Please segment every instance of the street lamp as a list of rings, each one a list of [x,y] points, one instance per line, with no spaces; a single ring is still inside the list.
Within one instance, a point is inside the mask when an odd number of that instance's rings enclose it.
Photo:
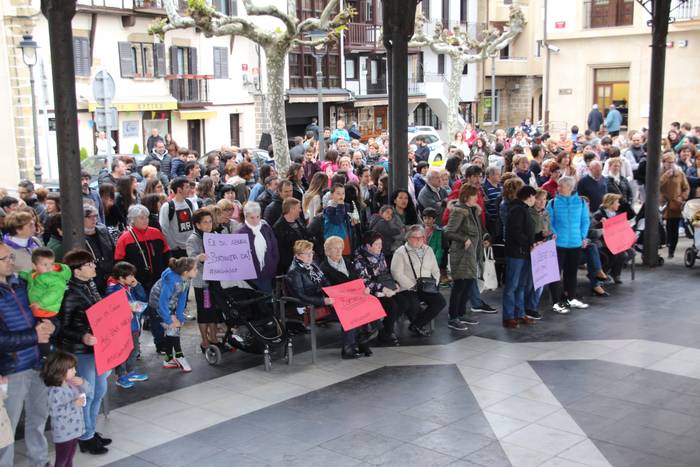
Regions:
[[[35,88],[35,84],[33,72],[33,68],[37,63],[38,58],[37,55],[38,44],[33,39],[32,34],[25,34],[19,44],[22,54],[23,61],[29,69],[30,77],[31,96],[32,108],[33,138],[35,164],[34,168],[35,182],[40,183],[42,176],[41,162],[38,145],[38,129],[36,113]]]
[[[318,142],[319,144],[319,160],[325,160],[325,141],[323,137],[324,127],[323,97],[322,88],[323,81],[322,66],[321,67],[323,57],[326,56],[327,50],[327,42],[322,42],[311,48],[311,53],[315,59],[316,63],[316,76],[318,96],[318,117],[319,133],[320,137]],[[312,42],[317,41],[326,37],[327,33],[321,30],[314,30],[307,33],[307,38]]]

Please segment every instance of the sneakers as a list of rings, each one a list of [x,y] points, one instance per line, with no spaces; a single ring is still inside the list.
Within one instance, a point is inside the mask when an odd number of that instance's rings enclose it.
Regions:
[[[553,311],[559,314],[566,314],[570,313],[570,309],[568,307],[566,302],[562,303],[557,303],[553,305]]]
[[[471,311],[475,313],[481,313],[492,314],[497,313],[497,310],[492,307],[484,302],[482,302],[479,306],[475,307],[471,307]]]
[[[148,375],[140,373],[134,371],[128,374],[127,377],[130,382],[141,382],[146,381],[149,379]]]
[[[170,369],[174,369],[179,367],[178,363],[173,359],[172,358],[168,360],[163,361],[162,368]]]
[[[135,385],[135,383],[129,380],[128,375],[124,375],[124,376],[119,377],[116,382],[117,386],[125,389],[129,389]]]
[[[458,319],[450,319],[447,324],[448,328],[453,330],[460,331],[468,331],[468,326],[463,322]]]
[[[174,360],[175,361],[177,366],[179,366],[182,372],[190,372],[193,370],[184,356],[178,356],[180,357],[175,357]]]
[[[538,311],[534,310],[527,310],[526,312],[526,316],[534,320],[541,320],[542,318],[542,316]]]
[[[473,318],[472,318],[462,315],[463,316],[459,316],[457,319],[463,323],[469,325],[478,325],[479,323],[479,321],[478,321]]]
[[[570,307],[580,309],[586,309],[590,306],[576,299],[570,299],[568,302]]]

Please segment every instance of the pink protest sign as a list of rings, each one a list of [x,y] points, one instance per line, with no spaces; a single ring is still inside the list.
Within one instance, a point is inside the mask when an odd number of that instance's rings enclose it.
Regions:
[[[203,239],[207,259],[204,264],[203,280],[226,281],[253,279],[257,277],[254,266],[248,236],[244,234],[215,234],[205,233]]]
[[[627,221],[627,216],[625,212],[614,217],[603,220],[603,237],[606,245],[612,254],[617,254],[627,250],[633,246],[636,241],[636,237],[631,227]]]
[[[334,286],[324,287],[323,290],[328,296],[334,300],[333,306],[341,324],[343,330],[348,331],[370,322],[384,318],[386,314],[381,304],[377,298],[372,295],[365,293],[365,287],[364,282],[360,279],[359,279]]]
[[[531,251],[531,265],[534,289],[537,289],[547,284],[554,282],[559,281],[560,277],[556,248],[556,244],[554,240],[550,240],[538,246]]]
[[[89,308],[86,312],[93,334],[97,340],[94,346],[94,353],[97,372],[101,375],[126,361],[133,348],[133,340],[131,331],[132,311],[127,298],[126,290],[122,290],[106,297]]]

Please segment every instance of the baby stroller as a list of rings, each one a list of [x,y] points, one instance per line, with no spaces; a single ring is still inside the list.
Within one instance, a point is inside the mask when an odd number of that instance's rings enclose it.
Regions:
[[[693,236],[693,243],[690,247],[686,249],[684,256],[684,263],[686,267],[691,268],[693,267],[698,256],[698,252],[700,249],[700,222],[696,218],[697,213],[700,212],[700,199],[693,199],[686,202],[682,212],[682,215],[685,220],[687,226],[690,230]]]
[[[644,249],[644,231],[646,226],[645,211],[645,205],[643,204],[634,219],[635,219],[633,230],[636,232],[637,238],[634,246],[634,250],[639,253],[643,253]],[[659,249],[666,245],[666,231],[663,222],[662,215],[665,205],[659,208],[659,223],[657,227],[659,230]],[[662,266],[664,263],[664,259],[660,256],[657,257],[658,266]]]
[[[249,353],[264,354],[265,371],[271,371],[271,350],[287,345],[284,350],[286,363],[291,365],[293,357],[293,346],[292,341],[285,327],[275,315],[272,306],[272,296],[256,290],[238,287],[224,288],[216,281],[208,281],[209,288],[213,304],[220,312],[227,329],[223,337],[218,343],[210,345],[205,352],[205,358],[210,365],[216,365],[222,362],[222,353],[238,349]]]

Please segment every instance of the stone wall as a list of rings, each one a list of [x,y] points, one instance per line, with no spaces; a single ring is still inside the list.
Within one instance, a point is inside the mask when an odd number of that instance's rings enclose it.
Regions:
[[[508,77],[503,79],[503,86],[499,89],[502,96],[501,107],[501,116],[499,126],[504,127],[513,127],[519,125],[526,117],[536,121],[542,118],[539,114],[539,97],[542,92],[542,81],[540,77],[524,76],[519,77]]]

